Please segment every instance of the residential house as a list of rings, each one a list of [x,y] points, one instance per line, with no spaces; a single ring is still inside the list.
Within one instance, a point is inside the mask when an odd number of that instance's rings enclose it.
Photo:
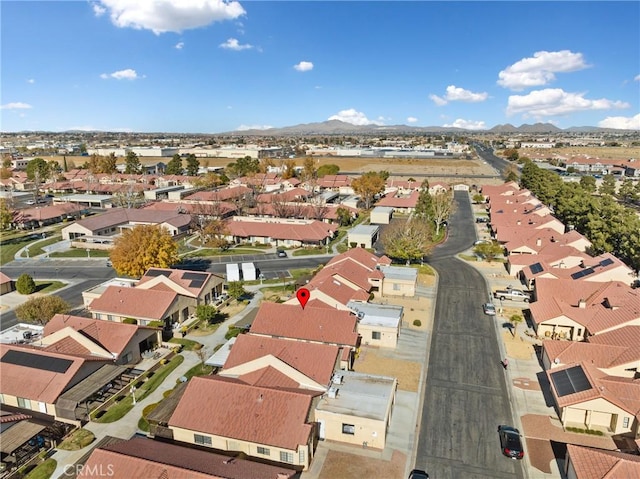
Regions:
[[[303,310],[299,305],[294,305],[262,302],[250,329],[250,334],[314,343],[334,345],[341,348],[340,363],[341,369],[351,369],[356,349],[359,345],[359,337],[357,331],[357,317],[349,312],[336,310],[327,315],[327,308],[306,306]]]
[[[552,396],[556,405],[559,417],[564,427],[575,427],[599,430],[612,435],[621,435],[636,439],[640,438],[640,379],[625,378],[606,375],[588,361],[558,367],[547,371]]]
[[[79,424],[74,416],[65,414],[65,410],[60,410],[57,405],[60,397],[74,386],[87,378],[104,366],[110,366],[113,362],[112,358],[78,355],[64,353],[22,345],[0,344],[0,402],[9,406],[17,407],[24,411],[32,411],[50,416],[59,421]]]
[[[137,225],[157,225],[167,230],[173,236],[179,236],[187,233],[190,229],[191,215],[183,214],[173,211],[157,211],[142,209],[115,208],[107,212],[80,220],[62,229],[62,236],[64,240],[76,240],[82,237],[86,242],[86,247],[90,247],[93,241],[102,243],[107,240],[110,242],[126,228],[131,228]]]
[[[189,381],[182,397],[168,423],[176,441],[212,448],[223,451],[242,452],[248,456],[290,465],[299,470],[307,470],[313,457],[315,441],[315,427],[313,419],[313,401],[323,393],[313,390],[287,387],[281,388],[255,386],[233,378],[218,376],[196,376]]]
[[[408,194],[404,195],[397,192],[390,193],[379,200],[376,204],[376,206],[388,207],[393,208],[395,212],[406,214],[410,214],[414,211],[417,204],[420,192],[415,189]]]
[[[256,462],[234,455],[225,455],[145,438],[135,437],[128,440],[120,440],[97,447],[93,450],[80,470],[79,479],[99,479],[108,476],[113,477],[150,478],[231,479],[291,479],[298,473],[295,469]]]
[[[415,296],[417,281],[417,275],[418,271],[414,268],[393,266],[387,266],[381,265],[380,270],[384,277],[382,284],[382,296],[394,296],[411,297]]]
[[[378,225],[366,225],[360,224],[349,230],[348,235],[348,243],[353,247],[367,248],[369,249],[373,248],[373,245],[379,240],[380,228]]]
[[[162,340],[159,329],[116,322],[104,321],[69,315],[57,314],[45,325],[42,338],[37,341],[36,345],[46,350],[75,352],[88,356],[95,356],[108,358],[118,365],[137,364],[141,359],[141,353],[154,348]]]
[[[634,454],[627,454],[623,452],[605,450],[571,444],[566,444],[567,449],[564,467],[564,474],[567,479],[602,479],[625,478],[636,478],[640,477],[640,455]]]
[[[316,246],[328,243],[333,237],[337,229],[336,225],[328,224],[320,221],[285,218],[265,218],[236,216],[226,221],[226,226],[229,233],[226,237],[227,241],[234,243],[251,242],[249,243],[271,244],[278,246],[294,247],[305,246]]]
[[[14,281],[8,276],[4,273],[0,271],[0,295],[1,295],[14,291],[15,287]]]
[[[353,301],[349,301],[347,307],[356,314],[358,321],[358,332],[364,345],[376,346],[390,348],[396,348],[403,314],[403,307],[401,306],[376,304]]]
[[[537,335],[542,338],[563,339],[578,341],[627,326],[640,326],[640,291],[633,289],[628,285],[618,281],[600,283],[541,278],[536,281],[535,295],[537,299],[529,308],[532,323]]]

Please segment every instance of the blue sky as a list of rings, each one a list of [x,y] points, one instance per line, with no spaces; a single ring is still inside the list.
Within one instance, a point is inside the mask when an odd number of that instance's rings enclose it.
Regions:
[[[486,2],[276,1],[225,2],[218,0],[2,1],[1,8],[1,131],[90,129],[114,131],[216,133],[251,128],[282,127],[337,118],[356,124],[456,126],[487,130],[496,125],[550,122],[559,127],[590,126],[640,129],[640,2],[538,2]]]

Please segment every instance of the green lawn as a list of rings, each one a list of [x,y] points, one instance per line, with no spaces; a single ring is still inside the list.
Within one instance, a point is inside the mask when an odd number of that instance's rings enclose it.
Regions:
[[[34,257],[41,254],[45,253],[43,247],[51,245],[56,243],[62,240],[62,237],[59,233],[46,239],[41,241],[37,241],[28,247],[28,256],[26,250],[22,253],[22,257]]]
[[[170,339],[169,340],[170,343],[180,344],[183,346],[184,350],[191,350],[189,351],[200,349],[202,348],[202,344],[198,342],[191,340],[183,338],[176,338],[174,337]]]
[[[78,429],[69,435],[63,442],[59,444],[58,448],[63,450],[72,451],[79,450],[83,448],[92,443],[95,439],[95,435],[91,431],[84,429]]]
[[[250,254],[265,254],[265,252],[259,249],[241,248],[228,249],[223,251],[219,249],[206,248],[204,249],[187,253],[183,257],[200,257],[223,256],[235,255]]]
[[[191,379],[194,376],[210,375],[213,370],[213,366],[208,365],[201,363],[188,370],[184,375],[187,379]]]
[[[54,252],[49,255],[51,257],[70,257],[75,258],[79,257],[84,258],[107,258],[109,255],[109,251],[99,250],[91,250],[88,254],[86,249],[81,249],[76,248],[66,251]]]
[[[51,458],[49,458],[34,468],[30,473],[25,476],[25,479],[49,479],[55,470],[57,466],[57,461]]]
[[[184,360],[184,357],[180,355],[175,355],[168,364],[159,368],[151,378],[145,382],[135,393],[136,399],[140,401],[157,389],[171,372],[177,368]],[[125,398],[109,407],[106,413],[99,418],[93,419],[97,422],[102,423],[109,423],[117,421],[127,414],[133,407],[133,400],[131,395],[127,394]]]
[[[319,248],[315,247],[313,248],[309,248],[299,249],[292,252],[292,256],[296,256],[317,255],[326,254],[327,252],[327,247],[323,247]],[[331,251],[331,249],[328,250]]]
[[[36,287],[36,292],[43,293],[50,293],[66,286],[66,283],[60,281],[56,281],[52,280],[53,281],[35,281]]]
[[[17,237],[9,239],[3,239],[2,244],[0,248],[0,264],[3,265],[8,263],[14,260],[16,253],[22,248],[28,245],[34,241],[33,239],[30,239],[30,235],[27,236]]]

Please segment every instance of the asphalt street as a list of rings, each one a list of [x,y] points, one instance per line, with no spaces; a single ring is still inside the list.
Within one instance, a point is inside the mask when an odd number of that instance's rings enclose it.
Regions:
[[[415,467],[426,470],[432,477],[440,479],[475,478],[524,478],[524,472],[520,462],[504,457],[501,453],[497,429],[499,424],[513,424],[511,408],[504,370],[499,363],[503,356],[493,323],[483,313],[480,305],[488,300],[489,288],[482,275],[463,261],[455,258],[455,254],[468,249],[476,238],[469,198],[467,192],[455,192],[455,200],[457,207],[449,222],[449,236],[444,244],[436,248],[427,261],[438,273],[438,287],[427,371],[426,385],[416,457]]]

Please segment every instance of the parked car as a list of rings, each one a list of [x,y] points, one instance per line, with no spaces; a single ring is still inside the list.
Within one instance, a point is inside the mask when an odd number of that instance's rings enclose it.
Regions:
[[[286,251],[282,250],[277,250],[277,256],[282,258],[287,257],[287,255]]]
[[[523,301],[528,303],[531,299],[530,293],[517,289],[511,288],[510,286],[504,289],[495,291],[493,296],[503,301],[506,299]]]
[[[429,479],[429,476],[424,470],[414,469],[409,473],[408,479]]]
[[[513,427],[504,425],[499,425],[498,430],[502,453],[506,456],[515,459],[522,459],[524,456],[524,452],[520,436],[519,430]]]
[[[483,307],[483,310],[484,314],[491,316],[495,316],[496,314],[496,309],[494,304],[489,302],[490,303],[484,303],[482,307]]]
[[[110,259],[107,259],[106,264],[107,267],[112,267],[112,263]]]
[[[483,244],[491,244],[491,241],[486,239],[481,239],[474,242],[473,245],[476,246]]]
[[[487,223],[489,222],[489,218],[487,217],[477,217],[476,219],[476,223]]]

